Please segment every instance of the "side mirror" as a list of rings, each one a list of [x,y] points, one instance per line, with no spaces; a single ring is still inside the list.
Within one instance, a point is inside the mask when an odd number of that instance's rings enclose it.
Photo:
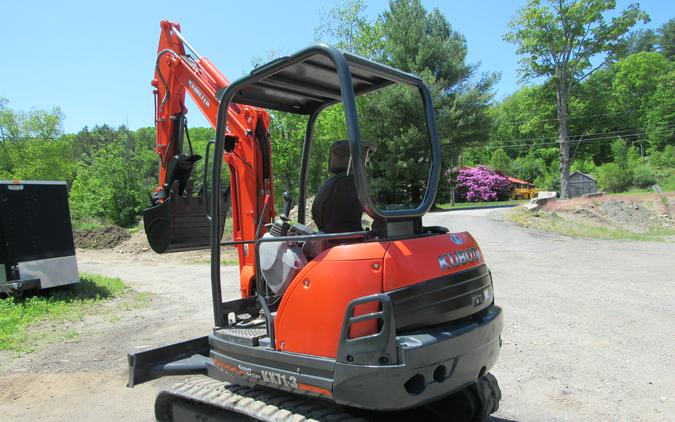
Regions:
[[[288,217],[290,213],[292,206],[292,202],[293,202],[291,193],[289,191],[285,191],[283,195],[284,197],[284,204],[282,212],[284,216]]]

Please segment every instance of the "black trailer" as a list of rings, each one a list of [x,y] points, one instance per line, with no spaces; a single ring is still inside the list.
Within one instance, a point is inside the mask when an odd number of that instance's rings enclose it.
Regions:
[[[0,181],[0,293],[13,294],[29,289],[41,289],[77,283],[79,279],[68,201],[68,190],[65,182],[51,181],[20,181]]]

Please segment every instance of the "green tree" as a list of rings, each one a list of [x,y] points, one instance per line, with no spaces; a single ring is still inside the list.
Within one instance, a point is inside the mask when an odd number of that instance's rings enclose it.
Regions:
[[[552,100],[555,95],[548,85],[534,85],[532,86],[525,86],[507,97],[498,104],[490,109],[490,114],[493,124],[490,136],[490,144],[504,149],[514,156],[527,154],[529,150],[545,145],[555,137],[558,122],[555,118],[555,107]]]
[[[364,16],[367,6],[364,0],[339,0],[336,5],[327,11],[322,12],[321,23],[315,30],[315,40],[320,41],[326,40],[334,42],[335,46],[340,49],[349,51],[370,58],[381,58],[384,43],[381,18],[372,23]]]
[[[579,106],[576,114],[570,122],[577,127],[573,129],[575,133],[584,133],[596,137],[612,137],[613,134],[631,132],[635,130],[627,124],[626,112],[616,110],[610,103],[614,77],[615,73],[612,66],[607,66],[596,71],[583,81],[574,92]],[[583,159],[591,158],[597,165],[611,161],[611,153],[607,139],[600,142],[588,142],[580,144],[580,151],[575,155],[577,159]]]
[[[598,180],[600,188],[604,191],[609,192],[621,192],[626,190],[630,187],[632,180],[630,176],[616,163],[607,163],[598,169]]]
[[[273,154],[273,169],[275,184],[275,200],[277,209],[281,209],[283,202],[283,193],[288,190],[296,201],[299,193],[298,187],[300,164],[302,156],[302,148],[307,121],[307,117],[283,112],[272,112],[270,128],[269,129]]]
[[[653,30],[649,29],[633,31],[624,38],[617,41],[617,42],[610,53],[610,59],[614,61],[625,58],[630,55],[642,52],[654,52],[657,50],[656,46],[659,40],[659,35]]]
[[[65,115],[59,107],[54,107],[50,110],[36,109],[25,113],[23,123],[25,136],[33,137],[45,140],[53,140],[59,137],[63,132],[62,123],[65,117]]]
[[[581,80],[600,66],[587,71],[591,66],[591,59],[597,55],[611,52],[619,40],[640,20],[647,21],[649,17],[635,5],[630,6],[608,22],[603,14],[614,9],[616,5],[614,0],[551,0],[544,2],[540,0],[529,0],[527,6],[521,9],[510,24],[510,31],[504,35],[504,39],[517,45],[517,53],[521,55],[520,64],[520,71],[523,81],[538,77],[551,78],[555,87],[557,116],[559,124],[559,150],[560,191],[562,199],[569,196],[568,182],[570,163],[570,149],[568,127],[568,108],[571,90],[577,81]]]
[[[3,144],[7,141],[18,141],[22,135],[21,130],[21,126],[19,122],[19,116],[6,105],[10,102],[7,99],[0,97],[0,140]]]
[[[120,128],[115,132],[121,132],[115,140],[108,143],[97,150],[91,158],[91,162],[80,161],[77,171],[77,176],[72,186],[70,197],[72,211],[75,218],[82,219],[96,218],[104,221],[123,226],[129,226],[134,224],[138,216],[148,203],[149,195],[156,183],[156,175],[148,175],[150,164],[156,163],[156,158],[145,154],[138,154],[143,148],[135,143],[134,137],[124,128]]]
[[[511,176],[519,178],[527,181],[532,182],[546,173],[546,165],[544,161],[541,157],[537,157],[532,151],[526,155],[516,158],[510,165]]]
[[[609,97],[610,110],[620,115],[624,124],[640,134],[636,140],[648,139],[653,147],[660,148],[675,139],[671,128],[675,121],[675,111],[672,106],[675,102],[674,82],[675,72],[675,64],[666,60],[664,56],[658,53],[651,53],[643,52],[629,56],[613,65],[614,74],[611,93]]]
[[[664,72],[658,81],[650,101],[651,105],[646,111],[642,120],[644,127],[647,132],[647,138],[653,150],[661,150],[668,145],[675,145],[675,133],[673,129],[675,126],[675,97],[675,65],[670,60],[668,72]]]
[[[104,124],[100,126],[97,125],[90,129],[87,125],[74,136],[74,154],[77,160],[87,163],[91,163],[98,151],[102,148],[111,143],[120,141],[121,134],[114,128]]]
[[[283,194],[286,190],[291,193],[293,199],[297,201],[299,194],[299,176],[305,132],[308,120],[307,116],[277,111],[269,110],[271,122],[269,128],[272,150],[275,208],[280,210],[284,202]],[[307,186],[307,196],[313,196],[327,177],[328,150],[331,143],[337,140],[346,138],[345,120],[341,105],[337,104],[322,111],[315,125],[312,142],[311,155],[308,163]],[[363,2],[344,2],[324,14],[323,23],[316,31],[317,42],[322,36],[331,37],[338,36],[346,38],[355,49],[360,39],[346,34],[343,28],[331,20],[343,15],[347,21],[356,20],[358,24],[348,25],[355,29],[348,34],[361,34],[355,28],[363,28],[362,23],[366,21],[358,14],[366,8]],[[281,55],[277,52],[271,52],[265,56],[256,57],[253,61],[255,68]],[[346,44],[339,43],[339,48],[346,48]]]
[[[491,168],[504,174],[509,175],[510,171],[511,165],[512,160],[503,148],[498,148],[493,151],[490,161]]]
[[[39,139],[25,139],[18,145],[7,146],[14,151],[9,152],[9,160],[12,164],[11,170],[6,172],[4,176],[0,173],[0,178],[11,179],[36,180],[48,180],[65,181],[70,184],[75,177],[76,165],[72,152],[72,139],[65,137],[56,140],[46,141]]]
[[[667,59],[672,60],[675,55],[675,18],[672,18],[667,22],[660,27],[658,32],[659,34],[658,42],[659,48],[661,52]]]
[[[419,0],[397,0],[390,3],[390,9],[382,14],[385,42],[384,52],[387,64],[399,69],[421,76],[431,88],[437,113],[437,126],[440,139],[446,143],[445,152],[451,147],[454,153],[447,156],[448,161],[459,153],[463,146],[484,142],[487,138],[491,122],[486,111],[493,98],[492,88],[500,76],[496,73],[478,74],[476,65],[467,63],[468,48],[464,36],[455,30],[439,10],[426,11]]]
[[[640,159],[636,149],[629,146],[624,140],[619,138],[612,142],[611,147],[613,162],[604,165],[598,169],[600,187],[604,190],[611,192],[618,192],[625,191],[633,185],[634,171],[636,165],[640,164]],[[644,169],[641,168],[641,178],[645,178]]]
[[[662,54],[642,52],[627,57],[613,65],[614,74],[611,93],[611,103],[612,111],[626,113],[630,112],[635,120],[632,126],[639,126],[639,117],[645,114],[648,109],[652,107],[652,98],[664,75],[667,75],[672,67]]]
[[[422,77],[431,89],[436,110],[438,134],[443,144],[443,166],[448,169],[463,146],[486,141],[490,125],[487,109],[493,97],[492,87],[499,76],[494,74],[477,75],[477,66],[466,63],[467,49],[465,38],[454,29],[438,9],[427,11],[418,0],[398,0],[390,2],[389,9],[371,23],[364,16],[365,4],[361,1],[341,3],[325,21],[320,32],[330,43]],[[364,138],[374,141],[382,140],[377,153],[373,156],[371,176],[390,180],[396,183],[380,183],[382,195],[392,201],[401,196],[400,190],[404,190],[414,198],[419,196],[427,175],[425,165],[412,165],[413,157],[424,160],[420,155],[420,140],[426,138],[424,133],[419,133],[422,111],[419,98],[404,90],[398,91],[394,88],[367,101],[360,101],[360,111],[369,118],[360,120]],[[449,195],[449,188],[441,183],[440,201]]]
[[[57,139],[63,132],[62,123],[65,117],[63,111],[58,107],[54,107],[50,110],[39,109],[35,109],[28,111],[17,111],[13,110],[7,106],[8,100],[0,97],[0,142],[8,141],[18,141],[29,138],[36,138],[45,141]]]
[[[36,109],[28,111],[19,111],[8,108],[8,100],[0,98],[0,177],[6,179],[53,180],[64,180],[70,182],[74,176],[74,166],[72,158],[72,140],[62,136],[62,122],[65,114],[56,106],[50,110]]]

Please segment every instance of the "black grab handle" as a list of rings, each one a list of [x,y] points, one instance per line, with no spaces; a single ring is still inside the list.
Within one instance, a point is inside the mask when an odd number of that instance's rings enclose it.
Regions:
[[[204,207],[206,216],[208,220],[211,220],[211,215],[209,206],[208,195],[208,190],[207,177],[209,158],[209,154],[211,146],[215,144],[215,140],[211,140],[207,142],[204,161],[204,165],[202,186],[202,190]]]

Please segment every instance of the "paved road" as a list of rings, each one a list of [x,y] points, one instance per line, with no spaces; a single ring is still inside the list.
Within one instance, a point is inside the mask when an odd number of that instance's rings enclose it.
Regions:
[[[549,234],[533,232],[488,217],[490,210],[473,210],[464,212],[449,212],[429,215],[424,223],[445,225],[454,231],[469,230],[478,241],[493,275],[496,300],[505,310],[505,328],[502,354],[494,371],[504,394],[499,417],[517,420],[674,420],[675,416],[675,272],[675,243],[606,241],[570,238]]]
[[[675,413],[675,379],[672,366],[675,361],[675,298],[673,284],[675,269],[675,245],[671,243],[598,241],[574,239],[530,232],[492,218],[496,210],[468,210],[429,214],[424,220],[427,225],[446,225],[454,231],[469,230],[478,241],[494,276],[497,302],[505,309],[506,322],[502,354],[495,370],[504,394],[498,417],[504,420],[672,420]],[[78,257],[81,270],[122,277],[136,289],[156,293],[150,306],[121,312],[116,319],[105,314],[88,317],[68,328],[80,331],[80,337],[71,343],[46,345],[39,351],[17,359],[5,354],[0,359],[0,414],[6,420],[131,420],[151,420],[153,396],[161,388],[177,380],[158,380],[127,390],[125,352],[202,335],[212,327],[208,265],[165,263],[164,258],[84,251]],[[224,267],[224,296],[237,297],[236,267]]]

